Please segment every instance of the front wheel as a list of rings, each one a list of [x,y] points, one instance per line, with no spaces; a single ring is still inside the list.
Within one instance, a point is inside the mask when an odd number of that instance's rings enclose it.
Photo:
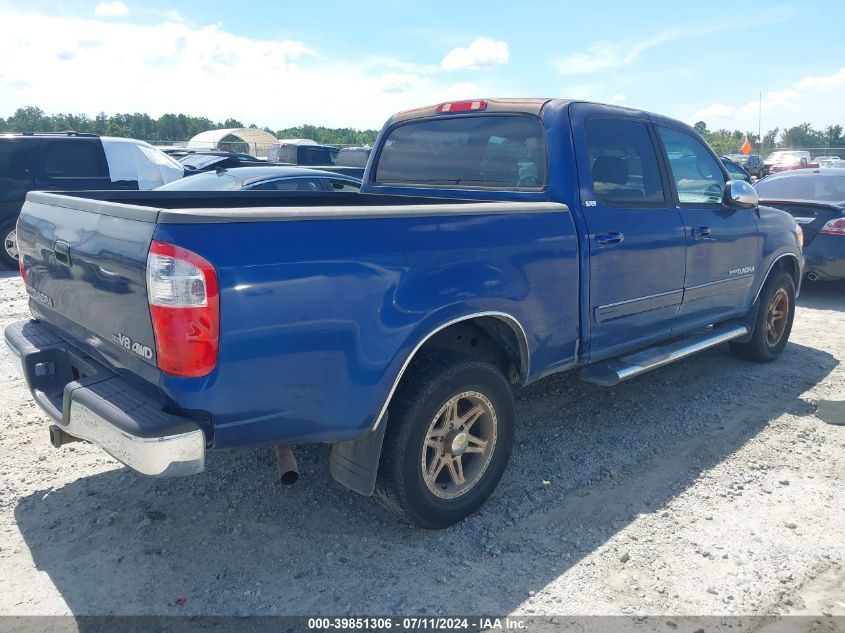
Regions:
[[[508,462],[513,438],[513,401],[510,387],[501,372],[490,363],[456,352],[435,351],[426,353],[414,362],[403,380],[389,411],[375,497],[388,509],[423,528],[438,529],[454,524],[476,511],[494,491]]]
[[[760,295],[752,338],[748,342],[740,343],[730,342],[732,352],[741,358],[757,362],[769,362],[775,359],[782,353],[790,335],[795,313],[795,285],[791,275],[784,271],[774,271],[767,281]]]
[[[16,237],[16,226],[14,221],[13,223],[3,226],[0,230],[0,235],[3,241],[0,251],[0,264],[11,269],[16,269],[18,265],[18,251]]]

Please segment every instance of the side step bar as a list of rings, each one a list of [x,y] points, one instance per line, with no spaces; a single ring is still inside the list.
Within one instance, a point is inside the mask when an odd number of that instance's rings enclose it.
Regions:
[[[686,357],[706,349],[746,335],[749,331],[746,325],[734,322],[720,325],[701,334],[685,338],[672,343],[647,349],[628,356],[618,358],[606,363],[601,363],[584,368],[579,375],[582,381],[604,386],[614,386],[623,381]]]

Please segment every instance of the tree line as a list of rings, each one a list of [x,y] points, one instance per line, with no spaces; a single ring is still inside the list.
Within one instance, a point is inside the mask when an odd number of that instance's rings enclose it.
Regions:
[[[197,134],[209,130],[230,128],[259,127],[255,124],[245,125],[233,117],[221,122],[215,122],[207,118],[181,114],[165,114],[157,118],[141,113],[108,115],[102,112],[92,118],[84,114],[47,114],[37,106],[20,107],[10,118],[0,118],[0,133],[19,132],[58,132],[70,130],[111,136],[135,138],[148,141],[169,143],[188,140]],[[762,137],[749,131],[720,129],[711,132],[704,121],[698,121],[694,127],[720,155],[737,152],[746,137],[751,141],[754,153],[764,155],[776,148],[845,148],[845,137],[842,125],[831,125],[817,131],[808,122],[782,130],[776,128],[765,133]],[[260,128],[280,138],[310,138],[319,143],[339,145],[373,145],[378,130],[359,130],[352,128],[331,128],[306,124],[274,131],[267,127]]]
[[[27,132],[51,132],[74,131],[108,136],[127,137],[156,142],[170,142],[185,141],[206,130],[247,127],[258,128],[255,124],[246,125],[234,118],[229,118],[222,122],[215,122],[207,118],[181,114],[165,114],[157,118],[141,113],[108,115],[102,112],[92,118],[84,114],[47,114],[39,107],[27,106],[16,110],[13,115],[5,119],[0,116],[0,133]],[[373,144],[378,130],[357,130],[353,128],[330,128],[322,126],[303,125],[274,131],[267,127],[260,128],[280,138],[309,138],[324,144],[353,145]]]
[[[739,130],[730,131],[725,129],[710,131],[704,121],[699,121],[693,126],[707,141],[718,154],[737,153],[747,137],[753,146],[753,152],[764,156],[774,149],[781,148],[793,149],[804,148],[845,148],[845,137],[842,125],[830,125],[821,130],[816,130],[808,123],[803,123],[783,130],[776,128],[763,134],[761,139],[759,135],[749,131],[743,132]]]

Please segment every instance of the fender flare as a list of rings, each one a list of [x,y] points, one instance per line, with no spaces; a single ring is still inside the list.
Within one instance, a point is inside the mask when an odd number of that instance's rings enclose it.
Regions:
[[[798,271],[798,275],[796,281],[796,297],[800,286],[802,275],[801,257],[793,252],[785,252],[775,257],[770,264],[760,284],[755,293],[754,298],[748,311],[742,319],[748,329],[748,334],[734,340],[738,343],[748,342],[753,336],[757,313],[759,309],[758,301],[762,290],[778,262],[785,257],[792,257],[795,261],[796,267]]]
[[[796,254],[792,252],[785,252],[774,258],[770,264],[765,275],[762,280],[755,294],[754,299],[752,302],[752,307],[757,303],[760,294],[774,268],[780,260],[786,257],[792,257],[795,261],[798,274],[795,280],[796,290],[796,295],[800,288],[802,276],[802,269],[801,258]]]
[[[387,418],[387,410],[405,372],[422,347],[434,336],[445,329],[456,324],[478,318],[489,317],[500,319],[513,330],[518,340],[523,381],[527,381],[530,368],[530,355],[525,331],[518,319],[507,313],[495,311],[486,311],[467,314],[447,321],[431,329],[416,344],[406,358],[393,382],[377,418],[367,434],[354,440],[333,443],[332,447],[330,471],[334,479],[346,487],[364,496],[371,496],[375,488],[383,439],[387,425],[381,422]]]
[[[429,330],[426,335],[421,338],[407,356],[393,382],[378,415],[369,431],[372,432],[378,429],[382,421],[386,416],[389,405],[408,367],[419,351],[431,338],[441,331],[456,324],[478,318],[491,317],[499,319],[506,323],[515,333],[519,344],[523,378],[525,382],[530,374],[530,353],[528,347],[528,339],[524,328],[517,318],[510,314],[498,311],[484,311],[466,314],[447,321]]]

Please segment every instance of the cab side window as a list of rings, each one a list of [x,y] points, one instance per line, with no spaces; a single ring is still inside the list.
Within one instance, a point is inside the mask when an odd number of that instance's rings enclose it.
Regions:
[[[319,179],[288,178],[286,179],[279,179],[263,182],[251,187],[250,190],[269,191],[321,191],[323,190]]]
[[[328,179],[329,185],[333,191],[338,192],[359,192],[360,186],[354,183],[346,181],[340,180]]]
[[[675,182],[680,204],[721,204],[725,183],[725,178],[721,168],[711,152],[696,138],[686,133],[672,129],[658,126],[658,132],[667,153],[671,174]]]
[[[593,188],[597,198],[612,205],[656,203],[664,203],[665,199],[656,152],[645,122],[617,119],[591,119],[586,122],[586,134]]]

